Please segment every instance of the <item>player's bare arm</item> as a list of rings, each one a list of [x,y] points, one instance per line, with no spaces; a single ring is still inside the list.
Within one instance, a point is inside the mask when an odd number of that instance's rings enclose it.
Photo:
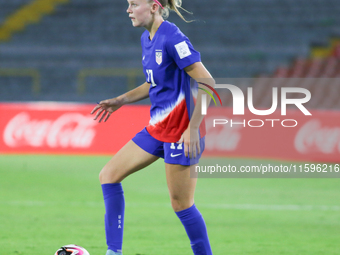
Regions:
[[[94,119],[95,120],[96,120],[101,116],[99,120],[100,123],[103,119],[105,123],[109,118],[111,114],[117,110],[122,106],[126,104],[134,103],[149,97],[149,93],[150,83],[145,82],[145,83],[134,89],[129,91],[126,93],[122,95],[115,98],[104,100],[100,102],[96,106],[91,112],[91,114],[97,113]]]
[[[201,123],[203,119],[203,115],[200,114],[202,94],[206,92],[199,90],[198,91],[197,99],[193,114],[188,127],[184,132],[179,142],[184,144],[184,149],[185,155],[191,158],[196,157],[196,155],[200,154],[200,150],[199,134],[198,130]],[[211,75],[208,71],[204,66],[202,62],[197,62],[185,68],[184,69],[189,76],[198,82],[202,82],[214,87],[215,83]],[[207,97],[207,106],[210,102],[210,97]],[[194,133],[190,133],[190,129],[192,132]]]

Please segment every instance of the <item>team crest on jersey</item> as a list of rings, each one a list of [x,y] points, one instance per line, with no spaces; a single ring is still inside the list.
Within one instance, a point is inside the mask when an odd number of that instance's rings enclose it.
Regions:
[[[155,53],[156,58],[156,62],[159,66],[162,62],[162,50],[156,50],[156,55]]]

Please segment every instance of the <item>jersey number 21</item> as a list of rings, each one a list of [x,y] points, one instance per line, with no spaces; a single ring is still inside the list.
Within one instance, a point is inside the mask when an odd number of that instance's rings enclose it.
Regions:
[[[152,83],[150,84],[154,87],[158,85],[154,82],[153,71],[152,69],[146,69],[146,70],[148,77],[147,82],[150,83]]]

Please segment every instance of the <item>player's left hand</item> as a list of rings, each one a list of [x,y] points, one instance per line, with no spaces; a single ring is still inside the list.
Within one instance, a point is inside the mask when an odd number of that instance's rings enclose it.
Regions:
[[[200,144],[200,139],[198,129],[190,129],[190,125],[189,125],[182,135],[178,143],[183,143],[184,147],[184,152],[186,157],[195,158],[200,154],[200,149],[201,151]]]

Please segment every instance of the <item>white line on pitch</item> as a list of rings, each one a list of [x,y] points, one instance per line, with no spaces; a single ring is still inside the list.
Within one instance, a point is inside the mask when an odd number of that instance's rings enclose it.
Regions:
[[[200,208],[216,209],[227,210],[256,210],[279,211],[340,211],[340,206],[334,205],[276,205],[254,204],[205,204],[201,203],[196,205]],[[24,201],[0,201],[0,205],[15,206],[35,206],[39,207],[52,206],[57,206],[62,204],[70,206],[74,206],[97,207],[104,206],[104,202],[98,201],[86,201],[82,202],[70,201],[63,202],[45,201],[30,201],[26,200]],[[170,203],[159,203],[137,202],[132,202],[126,201],[126,207],[170,207]]]
[[[266,210],[281,211],[285,210],[292,211],[340,211],[340,206],[318,205],[271,205],[251,204],[204,204],[201,206],[207,208],[222,209],[226,209],[247,210]]]

